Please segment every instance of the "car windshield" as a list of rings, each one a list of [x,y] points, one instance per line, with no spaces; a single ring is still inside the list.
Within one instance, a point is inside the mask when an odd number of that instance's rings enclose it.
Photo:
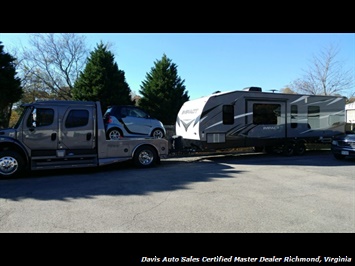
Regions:
[[[108,108],[105,113],[104,116],[108,115],[110,112],[111,114],[112,108]]]

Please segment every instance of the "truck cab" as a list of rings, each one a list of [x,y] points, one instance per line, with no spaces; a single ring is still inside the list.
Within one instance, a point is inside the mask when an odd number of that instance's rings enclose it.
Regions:
[[[26,168],[32,170],[97,166],[133,159],[139,167],[148,167],[158,162],[161,156],[165,156],[168,150],[167,140],[163,139],[161,141],[148,138],[136,139],[128,139],[116,141],[106,139],[101,107],[99,102],[68,101],[41,101],[23,105],[24,111],[14,128],[0,130],[0,176],[11,176],[21,174]],[[151,156],[150,160],[143,160],[142,150]]]

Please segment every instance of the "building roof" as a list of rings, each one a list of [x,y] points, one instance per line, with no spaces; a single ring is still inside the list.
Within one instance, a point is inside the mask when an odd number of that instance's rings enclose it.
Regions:
[[[351,103],[345,105],[345,110],[351,110],[355,109],[355,102]]]

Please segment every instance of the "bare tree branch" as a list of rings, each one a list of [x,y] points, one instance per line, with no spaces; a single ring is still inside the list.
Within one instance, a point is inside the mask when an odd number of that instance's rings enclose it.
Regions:
[[[40,80],[43,86],[42,90],[46,90],[50,88],[51,92],[59,98],[67,99],[71,99],[71,90],[80,72],[85,66],[88,51],[85,46],[85,37],[72,33],[65,33],[57,34],[50,33],[46,34],[31,34],[29,42],[32,47],[23,50],[23,57],[20,66],[23,73],[24,77],[35,77],[38,85]]]
[[[331,45],[330,46],[322,50],[318,56],[314,56],[308,69],[303,77],[303,78],[295,80],[292,85],[292,89],[299,92],[304,93],[316,95],[331,95],[340,94],[344,93],[350,89],[353,84],[353,76],[350,70],[344,70],[343,68],[344,64],[337,60],[339,52],[339,47]]]

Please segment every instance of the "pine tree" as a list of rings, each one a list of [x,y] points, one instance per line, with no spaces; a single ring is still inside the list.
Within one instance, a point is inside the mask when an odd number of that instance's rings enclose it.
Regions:
[[[73,98],[77,100],[94,101],[100,101],[102,109],[104,112],[108,106],[112,105],[129,104],[133,104],[131,97],[131,91],[125,79],[125,72],[119,69],[117,63],[114,62],[114,56],[111,52],[107,50],[107,46],[102,43],[97,45],[94,51],[90,53],[87,64],[84,70],[76,81],[72,92]]]
[[[164,125],[175,125],[176,117],[183,103],[190,99],[184,85],[184,81],[178,76],[177,65],[163,53],[162,59],[154,62],[154,67],[152,67],[150,73],[146,73],[146,80],[142,82],[140,92],[142,97],[139,101],[139,106],[146,110],[150,115],[160,120]]]
[[[21,85],[21,80],[15,76],[17,75],[15,64],[15,58],[9,54],[3,51],[4,46],[0,40],[0,96],[1,94],[0,101],[0,128],[8,127],[9,122],[13,105],[15,103],[21,99],[23,92]]]

